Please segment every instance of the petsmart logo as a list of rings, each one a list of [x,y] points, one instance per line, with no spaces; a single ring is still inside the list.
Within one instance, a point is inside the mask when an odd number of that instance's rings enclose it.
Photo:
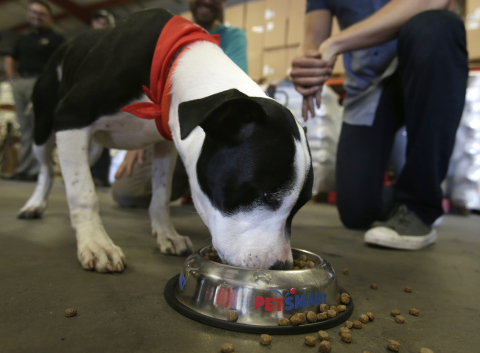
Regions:
[[[259,296],[255,296],[255,310],[259,310],[260,307],[264,307],[266,311],[282,311],[282,302],[286,303],[285,304],[285,310],[287,311],[313,305],[326,304],[327,294],[322,293],[295,295],[297,289],[293,288],[284,296],[279,290],[269,290],[264,293],[273,292],[278,293],[282,298],[266,298]]]

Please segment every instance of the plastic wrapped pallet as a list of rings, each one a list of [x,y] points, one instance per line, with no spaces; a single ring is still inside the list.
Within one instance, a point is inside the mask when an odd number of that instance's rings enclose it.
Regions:
[[[468,85],[465,106],[462,118],[457,132],[454,150],[451,158],[447,182],[447,194],[454,208],[467,211],[470,210],[480,210],[480,75],[471,74]]]
[[[305,122],[301,113],[303,96],[296,91],[291,81],[284,80],[276,84],[276,91],[274,95],[275,99],[290,109],[295,117],[301,125],[307,128],[307,137],[311,151],[314,180],[312,192],[314,196],[319,192],[327,192],[335,190],[335,167],[337,147],[342,123],[343,107],[338,103],[339,97],[330,86],[324,86],[322,93],[322,103],[320,109],[316,109],[316,116]]]

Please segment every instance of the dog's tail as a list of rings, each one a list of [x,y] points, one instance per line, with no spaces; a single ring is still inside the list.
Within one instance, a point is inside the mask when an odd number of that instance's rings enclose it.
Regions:
[[[36,145],[43,145],[47,140],[51,134],[53,129],[53,115],[60,99],[59,92],[61,77],[61,67],[63,59],[68,47],[68,42],[55,51],[45,66],[36,83],[32,95],[32,99],[35,125],[34,132],[34,140]]]

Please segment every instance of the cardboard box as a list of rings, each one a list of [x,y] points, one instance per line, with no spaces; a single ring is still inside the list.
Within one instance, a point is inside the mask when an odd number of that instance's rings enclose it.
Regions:
[[[288,9],[287,30],[287,35],[286,44],[289,46],[299,44],[303,42],[304,38],[305,21],[306,7],[306,0],[290,0]]]
[[[287,48],[287,53],[286,57],[287,61],[286,65],[287,67],[287,71],[288,77],[290,74],[292,63],[295,57],[299,56],[301,54],[299,50],[299,45],[296,46]]]
[[[262,74],[267,80],[267,82],[274,82],[283,79],[288,76],[287,69],[290,65],[287,65],[287,53],[288,49],[284,48],[279,49],[265,50],[263,58],[263,70]]]
[[[227,27],[231,26],[243,29],[245,30],[245,17],[246,7],[244,3],[238,5],[226,7],[224,10],[224,23]]]
[[[290,0],[266,0],[266,5],[264,14],[265,28],[265,40],[264,47],[269,49],[274,48],[284,47],[286,43],[287,14],[289,6]]]
[[[468,0],[466,3],[466,23],[465,21],[467,40],[467,48],[469,55],[469,60],[474,61],[480,61],[480,0]]]
[[[193,16],[191,12],[189,11],[185,11],[187,12],[183,12],[179,14],[182,17],[190,21],[194,22]]]
[[[249,72],[250,77],[257,82],[262,77],[262,73],[263,65],[262,67],[263,50],[265,30],[264,22],[265,1],[246,2],[245,21],[245,31],[247,39],[247,52]]]

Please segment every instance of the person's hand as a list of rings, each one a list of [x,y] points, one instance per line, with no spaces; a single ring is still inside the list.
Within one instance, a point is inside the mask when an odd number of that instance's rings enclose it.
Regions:
[[[330,37],[322,43],[319,49],[319,52],[322,58],[327,62],[327,66],[333,69],[333,67],[335,64],[337,57],[338,54],[334,39],[333,37]]]
[[[315,114],[315,100],[318,108],[320,107],[322,87],[323,85],[328,79],[333,67],[327,61],[323,60],[320,52],[311,50],[293,60],[292,65],[291,76],[296,90],[304,96],[302,108],[302,115],[306,121],[308,118],[308,113],[309,111],[313,117]]]
[[[127,176],[131,176],[134,165],[138,162],[139,164],[143,164],[144,162],[144,154],[145,150],[143,149],[137,149],[139,150],[135,150],[127,151],[127,152],[122,163],[118,169],[115,175],[115,179],[120,179],[126,171]]]

